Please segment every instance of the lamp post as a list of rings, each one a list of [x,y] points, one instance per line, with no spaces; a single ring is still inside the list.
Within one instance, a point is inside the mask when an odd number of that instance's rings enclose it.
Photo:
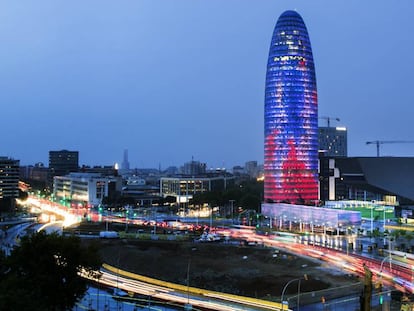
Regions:
[[[213,214],[213,207],[211,207],[210,210],[210,230],[211,230],[213,222],[212,218]],[[210,203],[209,206],[210,208]]]
[[[382,270],[384,262],[388,259],[390,262],[390,264],[392,259],[391,255],[388,257],[384,257],[382,261],[381,260],[380,271],[380,278],[382,282]]]
[[[384,262],[388,259],[390,263],[390,271],[391,269],[391,259],[392,261],[391,252],[389,257],[384,257],[382,261],[381,260],[380,271],[380,280],[381,292],[382,290],[382,278],[383,274],[382,271]]]
[[[282,311],[284,310],[284,300],[283,300],[285,292],[288,286],[292,283],[296,281],[298,281],[298,286],[297,303],[297,310],[299,311],[300,305],[299,307],[300,297],[300,291],[301,279],[303,278],[295,278],[297,279],[293,279],[286,283],[282,291],[281,297]],[[304,279],[307,280],[307,276],[305,274]]]
[[[125,233],[129,232],[128,231],[128,223],[129,209],[129,205],[125,207]]]
[[[371,240],[372,242],[373,230],[373,212],[374,206],[372,206],[370,207],[371,211],[371,232],[370,237],[371,235]]]
[[[231,213],[232,225],[234,222],[234,211],[233,207],[234,209],[234,204],[235,200],[229,200],[229,201],[231,204]]]
[[[187,270],[187,305],[185,307],[186,310],[190,310],[192,309],[189,301],[189,277],[191,261],[191,256],[188,261]]]
[[[388,233],[388,235],[385,235],[384,233],[384,240],[383,238],[384,247],[385,249],[385,244],[387,239],[388,241],[388,250],[389,256],[388,256],[390,264],[390,271],[392,267],[391,260],[392,260],[391,253],[391,238]],[[387,258],[386,256],[384,259]]]
[[[185,310],[192,310],[192,306],[190,303],[190,294],[189,290],[190,284],[190,270],[191,262],[192,252],[197,250],[197,248],[193,247],[191,250],[188,261],[187,268],[187,303],[185,306]]]

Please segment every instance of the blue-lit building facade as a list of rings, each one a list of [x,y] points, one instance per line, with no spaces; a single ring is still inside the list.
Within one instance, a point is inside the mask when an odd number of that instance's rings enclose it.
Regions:
[[[264,167],[264,198],[267,203],[280,202],[300,204],[313,203],[318,200],[318,113],[316,81],[313,57],[308,32],[301,16],[296,11],[286,11],[280,16],[274,29],[269,52],[266,75],[264,121],[265,126]]]
[[[282,203],[272,204],[263,203],[262,206],[262,213],[271,218],[273,223],[278,227],[286,229],[287,228],[291,229],[292,224],[297,224],[293,226],[302,228],[307,227],[313,227],[323,229],[321,230],[332,229],[342,231],[347,228],[353,228],[361,226],[361,213],[358,211],[342,210],[338,208],[327,208],[308,206],[305,209],[302,205],[286,204]]]

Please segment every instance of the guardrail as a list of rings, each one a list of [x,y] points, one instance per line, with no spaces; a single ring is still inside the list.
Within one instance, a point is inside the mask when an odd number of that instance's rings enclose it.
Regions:
[[[212,291],[184,285],[159,280],[123,270],[113,266],[103,263],[103,268],[113,273],[117,274],[136,280],[151,284],[165,287],[179,291],[196,295],[200,295],[217,299],[225,300],[231,302],[253,306],[264,309],[271,310],[282,310],[282,304],[280,303],[265,300],[254,298],[219,292]],[[288,311],[289,309],[285,306],[284,310]]]

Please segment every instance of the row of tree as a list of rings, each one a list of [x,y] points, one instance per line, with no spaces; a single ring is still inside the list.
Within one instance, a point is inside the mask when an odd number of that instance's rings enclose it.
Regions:
[[[259,210],[262,200],[263,196],[263,182],[259,182],[255,180],[251,180],[249,181],[245,181],[240,184],[222,191],[214,191],[201,193],[194,195],[192,200],[190,200],[190,205],[197,206],[205,204],[209,204],[211,206],[222,206],[229,205],[232,200],[235,207],[240,206],[247,209]]]
[[[234,206],[240,206],[246,209],[251,209],[258,210],[262,201],[263,195],[263,182],[258,182],[254,180],[250,180],[221,191],[214,191],[198,193],[190,200],[190,207],[197,207],[207,203],[211,206],[225,206],[230,204],[230,201],[233,201]],[[106,206],[112,208],[119,208],[128,205],[135,205],[135,198],[122,196],[118,193],[110,197],[105,197],[102,203]],[[154,198],[152,203],[160,205],[172,205],[177,202],[175,196],[168,196],[164,198]]]

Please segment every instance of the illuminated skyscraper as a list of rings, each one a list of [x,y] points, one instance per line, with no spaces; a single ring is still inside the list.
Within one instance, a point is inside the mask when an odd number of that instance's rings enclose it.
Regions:
[[[265,94],[265,114],[264,118],[265,130],[264,171],[265,175],[264,190],[265,202],[309,203],[318,200],[318,114],[316,82],[314,64],[310,41],[306,27],[300,15],[294,11],[286,11],[279,17],[273,33],[269,54],[267,68]]]

